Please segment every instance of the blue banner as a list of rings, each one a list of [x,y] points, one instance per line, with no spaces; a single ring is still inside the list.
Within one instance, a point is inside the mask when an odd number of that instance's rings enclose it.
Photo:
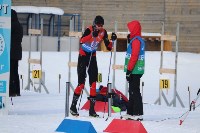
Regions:
[[[2,97],[0,95],[0,110],[2,107]]]
[[[0,0],[0,101],[2,106],[4,104],[6,108],[7,108],[6,104],[8,100],[9,81],[10,69],[10,48],[11,30],[11,0]],[[3,100],[4,99],[6,100]]]
[[[6,81],[0,81],[0,93],[6,93]]]
[[[0,19],[1,17],[0,22],[0,74],[2,74],[8,72],[9,72],[10,66],[9,62],[10,60],[10,37],[11,31],[10,33],[11,21],[10,17],[11,15],[11,9],[10,0],[1,0],[0,5]]]

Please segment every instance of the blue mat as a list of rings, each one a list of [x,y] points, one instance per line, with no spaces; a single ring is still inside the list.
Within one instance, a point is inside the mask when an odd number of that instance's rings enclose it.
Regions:
[[[64,119],[56,130],[56,132],[60,132],[71,133],[97,133],[92,124],[91,123],[91,122],[86,121],[74,120],[68,119]]]

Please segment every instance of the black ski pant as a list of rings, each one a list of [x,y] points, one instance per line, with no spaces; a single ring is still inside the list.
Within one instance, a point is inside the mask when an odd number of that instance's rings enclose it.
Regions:
[[[97,65],[96,56],[91,53],[87,53],[86,56],[80,55],[79,53],[78,62],[77,70],[78,76],[78,86],[75,90],[76,95],[77,94],[80,94],[82,90],[83,89],[85,88],[79,87],[79,86],[83,84],[85,85],[85,81],[87,76],[86,72],[86,70],[89,76],[90,91],[90,95],[92,96],[96,96],[96,84],[98,73],[98,69]]]
[[[9,96],[20,96],[20,84],[18,70],[18,60],[15,60],[11,59],[10,62],[10,79],[9,92]]]
[[[129,99],[127,111],[127,114],[132,115],[143,115],[143,106],[142,97],[140,91],[140,79],[142,76],[142,74],[132,74],[130,75],[129,86]]]

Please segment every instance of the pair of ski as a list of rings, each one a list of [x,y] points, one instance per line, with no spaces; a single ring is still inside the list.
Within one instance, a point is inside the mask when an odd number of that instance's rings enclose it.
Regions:
[[[200,105],[196,106],[196,103],[198,99],[200,96],[200,88],[197,93],[197,95],[195,99],[190,103],[190,107],[188,111],[183,114],[180,118],[183,118],[180,120],[180,124],[178,125],[182,125],[182,124],[185,120],[189,114],[192,110],[194,111],[196,107],[197,107]]]
[[[77,118],[93,118],[97,119],[95,118],[99,119],[97,118],[103,118],[99,116],[95,117],[91,116],[85,116],[75,115],[71,115],[72,117]]]
[[[120,119],[124,120],[128,120],[139,121],[143,121],[143,118],[138,118],[140,117],[136,118],[133,118],[124,116],[120,116]]]
[[[81,116],[77,115],[77,116],[72,115],[72,117],[79,118],[92,118],[97,119],[102,118],[104,117],[100,117],[99,115],[99,117],[85,116]],[[129,118],[125,118],[122,116],[119,118],[123,120],[128,120],[139,121],[143,121],[143,119],[137,119],[137,120]],[[107,121],[109,119],[107,118],[104,120]]]
[[[79,117],[79,114],[78,113],[74,113],[70,111],[70,114],[74,117]],[[100,116],[96,114],[97,115],[93,116],[89,115],[88,117],[95,118],[100,118]],[[82,117],[82,116],[81,115],[81,117]]]

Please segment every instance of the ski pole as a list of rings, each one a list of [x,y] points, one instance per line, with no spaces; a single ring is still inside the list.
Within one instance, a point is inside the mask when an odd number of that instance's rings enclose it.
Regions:
[[[185,120],[189,114],[189,113],[192,109],[192,107],[193,101],[192,103],[191,101],[189,110],[180,117],[181,118],[182,117],[184,118],[182,119],[181,119],[179,125],[183,125],[182,124]],[[185,117],[183,117],[183,116],[184,116]]]
[[[120,93],[120,119],[122,117],[121,113],[122,107],[122,97]]]
[[[143,99],[143,92],[144,82],[142,82],[142,102],[144,102]]]
[[[191,110],[192,102],[190,105],[190,109],[184,114],[185,116],[182,120],[181,118],[179,125],[183,125],[182,124],[185,120],[189,114],[189,113]],[[183,115],[182,114],[182,116],[183,116]]]
[[[111,49],[111,54],[110,59],[109,68],[108,79],[107,83],[109,83],[110,71],[111,63],[112,55],[112,51]],[[113,43],[113,42],[112,41],[112,43]]]
[[[89,62],[87,68],[86,66],[86,71],[85,80],[86,82],[87,73],[88,69],[89,69],[92,56],[92,52],[91,51]],[[78,112],[79,110],[82,98],[83,92],[84,87],[81,91],[81,95],[80,100],[78,107]]]
[[[82,88],[80,100],[78,108],[78,112],[79,111],[80,105],[82,98],[83,93],[83,89]]]
[[[193,110],[195,110],[196,107],[195,106],[196,103],[200,95],[199,96],[200,90],[200,88],[197,93],[197,97],[191,102]]]
[[[190,109],[186,112],[185,116],[181,121],[180,119],[180,124],[178,125],[182,125],[182,124],[185,120],[189,114],[189,113],[193,108],[193,112],[194,111],[196,107],[195,106],[196,102],[198,99],[200,95],[199,96],[200,90],[200,88],[197,93],[197,95],[195,99],[190,103]],[[183,115],[182,114],[182,116],[183,116]]]
[[[195,109],[195,107],[194,107],[196,102],[198,99],[200,95],[199,96],[200,91],[200,87],[199,90],[198,90],[196,98],[191,102],[191,105],[193,105],[193,109]],[[191,107],[190,106],[190,108],[191,108]]]
[[[104,99],[105,105],[104,103],[104,108],[103,119],[105,114],[105,110],[106,100],[107,96],[106,95]]]
[[[107,84],[109,83],[110,70],[112,57],[112,50],[111,48],[111,53],[109,67],[108,77]],[[106,101],[105,99],[104,109],[103,118],[104,118],[105,111]],[[114,45],[114,41],[112,41],[112,47]],[[107,91],[106,98],[108,98],[108,93]]]
[[[112,49],[111,49],[110,53],[111,52],[110,60],[109,67],[108,79],[107,83],[109,83],[110,70],[111,66],[112,54]],[[114,40],[112,40],[112,47],[114,46]]]
[[[190,89],[188,85],[188,89],[189,101],[189,105],[190,107],[191,100]]]

